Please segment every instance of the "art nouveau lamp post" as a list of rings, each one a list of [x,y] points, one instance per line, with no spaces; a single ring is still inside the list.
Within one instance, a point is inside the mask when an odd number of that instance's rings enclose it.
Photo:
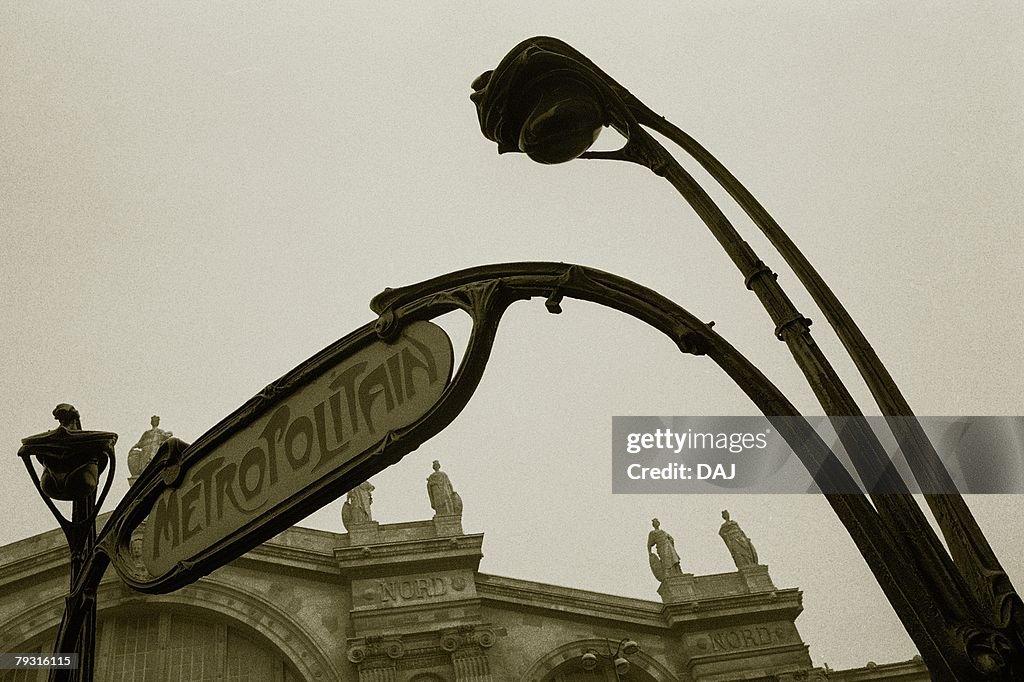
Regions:
[[[82,430],[79,414],[73,406],[61,403],[52,412],[60,424],[56,429],[25,438],[18,454],[22,459],[37,490],[64,532],[70,551],[71,589],[60,630],[80,622],[76,652],[55,650],[54,654],[79,653],[77,670],[51,668],[50,680],[92,682],[94,662],[96,606],[95,587],[83,592],[75,591],[84,567],[93,553],[96,540],[96,516],[110,488],[115,468],[114,447],[118,435],[110,432]],[[72,513],[70,521],[54,504],[54,500],[72,502]],[[110,463],[102,494],[97,498],[99,476]],[[32,461],[32,456],[38,460],[43,469],[42,476],[38,475]]]
[[[877,519],[868,533],[849,516],[840,515],[936,679],[1012,679],[1024,674],[1024,605],[891,376],[837,297],[764,208],[723,165],[689,135],[654,112],[574,48],[552,37],[535,37],[518,44],[495,68],[474,80],[472,96],[484,136],[497,143],[499,153],[520,151],[539,163],[556,164],[579,158],[618,160],[641,165],[672,183],[711,231],[773,321],[775,337],[786,344],[827,415],[831,418],[872,502]],[[646,129],[663,134],[694,158],[731,196],[782,255],[836,331],[890,425],[950,549],[946,551],[895,469],[850,393],[809,333],[810,321],[797,310],[769,268],[700,185]],[[606,125],[615,128],[627,140],[619,151],[588,151]],[[833,497],[829,499],[837,513],[842,503]]]

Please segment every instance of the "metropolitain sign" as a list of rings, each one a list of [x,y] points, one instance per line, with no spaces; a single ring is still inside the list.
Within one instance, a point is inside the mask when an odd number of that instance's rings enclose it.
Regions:
[[[248,404],[181,452],[179,464],[172,453],[163,451],[154,465],[163,469],[162,479],[149,475],[145,484],[159,491],[146,496],[148,512],[142,531],[141,561],[149,575],[158,579],[176,570],[187,570],[191,562],[240,537],[266,536],[285,507],[294,515],[301,506],[305,514],[344,493],[367,476],[357,471],[351,478],[340,477],[373,456],[385,454],[397,431],[416,423],[438,403],[451,378],[454,359],[451,342],[443,329],[429,321],[414,321],[403,328],[394,340],[384,341],[365,333],[350,353],[343,347],[311,359],[255,399],[257,410]],[[319,494],[312,504],[299,504],[311,491]]]

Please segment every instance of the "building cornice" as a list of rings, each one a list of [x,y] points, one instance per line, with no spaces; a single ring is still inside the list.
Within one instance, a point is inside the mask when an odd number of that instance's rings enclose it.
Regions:
[[[659,628],[671,628],[682,624],[698,626],[702,628],[715,627],[749,619],[754,613],[763,620],[776,619],[794,619],[802,609],[802,594],[797,588],[777,589],[769,592],[701,598],[690,602],[669,604],[482,573],[477,573],[477,594],[485,603],[489,601],[526,608],[554,611],[575,616],[601,619]]]
[[[551,611],[578,616],[601,619],[659,628],[667,627],[663,612],[665,606],[661,603],[554,585],[482,573],[477,573],[477,593],[484,603],[488,601],[521,607]]]
[[[333,553],[337,568],[343,576],[353,579],[369,576],[377,577],[426,570],[448,570],[458,568],[477,569],[482,555],[483,533],[445,537],[441,537],[335,548]]]
[[[275,567],[284,567],[317,573],[334,575],[338,574],[337,566],[332,554],[327,552],[320,552],[298,547],[276,544],[271,541],[263,544],[241,556],[237,561],[242,563],[269,564]]]

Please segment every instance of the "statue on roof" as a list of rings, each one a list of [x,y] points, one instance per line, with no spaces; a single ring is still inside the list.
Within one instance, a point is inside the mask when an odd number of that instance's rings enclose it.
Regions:
[[[453,487],[447,474],[440,469],[439,460],[434,460],[432,464],[433,472],[427,478],[427,490],[431,506],[437,516],[462,515],[462,502],[460,497]]]
[[[130,477],[138,477],[153,458],[161,446],[173,436],[172,432],[159,429],[160,417],[154,414],[151,418],[151,428],[143,433],[136,444],[130,449],[127,459]]]
[[[674,575],[682,575],[680,564],[681,560],[675,548],[673,537],[666,531],[660,528],[660,521],[656,517],[652,521],[653,530],[649,532],[647,544],[649,561],[652,572],[659,581],[663,581],[667,578]]]
[[[353,525],[372,522],[371,506],[372,502],[372,492],[375,488],[369,481],[365,481],[348,492],[346,501],[342,508],[342,523],[348,531]]]
[[[758,558],[756,550],[747,535],[739,526],[737,522],[731,519],[728,511],[723,509],[722,514],[724,521],[719,532],[731,555],[737,568],[758,565]]]

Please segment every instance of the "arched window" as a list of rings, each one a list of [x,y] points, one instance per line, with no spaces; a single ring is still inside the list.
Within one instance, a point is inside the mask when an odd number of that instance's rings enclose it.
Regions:
[[[95,680],[105,682],[300,682],[302,678],[282,653],[269,641],[238,623],[197,610],[166,610],[134,606],[129,609],[101,612],[98,616]],[[44,669],[23,669],[19,670],[0,670],[0,682],[46,682],[49,672]],[[33,638],[18,648],[19,653],[50,653],[55,632],[51,630]]]
[[[110,682],[302,682],[299,674],[279,650],[267,640],[237,624],[196,611],[160,610],[133,607],[132,609],[100,614],[98,620],[95,679]],[[0,670],[0,682],[41,682],[47,679],[47,670]],[[49,651],[52,632],[34,639],[23,652]]]

